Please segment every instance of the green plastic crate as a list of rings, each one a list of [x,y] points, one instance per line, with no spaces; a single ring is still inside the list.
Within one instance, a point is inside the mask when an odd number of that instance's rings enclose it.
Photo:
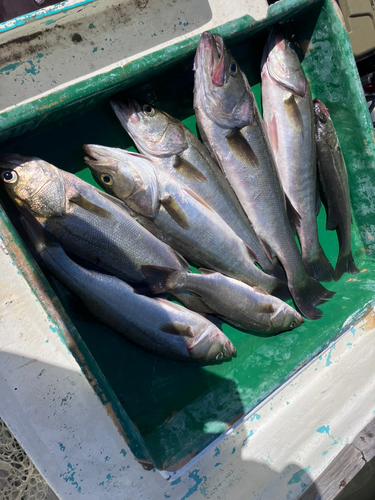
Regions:
[[[355,276],[344,275],[340,282],[326,285],[337,293],[334,298],[322,306],[323,318],[314,322],[306,320],[302,327],[279,335],[241,332],[226,325],[222,328],[239,350],[237,358],[219,365],[196,366],[183,364],[156,357],[135,347],[110,329],[87,318],[81,319],[70,309],[69,293],[49,275],[50,285],[35,265],[18,234],[17,211],[4,192],[0,192],[1,202],[0,215],[16,255],[18,247],[25,253],[38,281],[51,298],[56,293],[71,318],[66,324],[70,337],[59,328],[57,332],[68,346],[75,344],[74,354],[88,378],[97,382],[93,384],[104,404],[110,405],[136,458],[147,468],[171,471],[179,470],[242,419],[352,325],[373,301],[374,280],[375,205],[374,134],[348,37],[328,0],[283,0],[270,7],[268,18],[258,22],[247,16],[217,28],[245,72],[260,104],[260,63],[263,46],[271,26],[278,21],[286,24],[306,53],[302,63],[314,95],[327,105],[337,130],[349,173],[353,214],[353,254],[361,273]],[[0,138],[4,150],[38,156],[95,184],[83,160],[82,144],[87,143],[134,149],[131,141],[116,119],[108,103],[108,96],[120,90],[125,90],[158,106],[180,119],[196,134],[192,104],[193,77],[192,64],[199,37],[194,37],[120,67],[74,84],[0,114]],[[321,243],[329,259],[335,264],[338,252],[336,233],[325,231],[325,214],[322,208],[318,221]],[[28,271],[25,275],[34,290],[35,284]]]

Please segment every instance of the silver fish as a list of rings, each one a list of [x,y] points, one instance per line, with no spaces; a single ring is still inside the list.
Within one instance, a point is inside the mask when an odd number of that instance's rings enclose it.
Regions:
[[[285,279],[285,275],[278,261],[273,262],[267,256],[251,225],[233,191],[218,166],[202,143],[179,121],[166,113],[147,104],[142,105],[134,99],[129,98],[120,100],[112,98],[111,103],[113,109],[121,124],[132,138],[140,152],[158,164],[174,178],[177,182],[181,182],[194,191],[210,205],[246,244],[251,248],[254,255],[254,260],[261,266],[264,271]]]
[[[201,36],[195,59],[194,106],[198,125],[205,142],[209,147],[237,195],[258,236],[269,250],[271,258],[276,255],[282,264],[287,275],[289,290],[299,310],[309,319],[319,319],[323,313],[314,306],[333,295],[318,282],[307,274],[291,229],[286,211],[285,198],[253,94],[245,76],[232,56],[225,46],[220,36],[206,32]]]
[[[319,281],[329,281],[333,280],[333,269],[319,242],[316,217],[317,174],[313,108],[310,89],[293,44],[285,38],[280,26],[275,26],[269,36],[263,52],[262,69],[262,95],[263,117],[266,132],[271,145],[279,175],[286,197],[288,207],[301,244],[302,257],[306,270]]]
[[[152,162],[145,157],[119,149],[93,145],[85,145],[84,149],[89,156],[84,159],[107,190],[127,204],[129,197],[132,208],[141,215],[149,215],[150,205],[156,208],[151,221],[146,221],[146,227],[159,238],[187,258],[204,266],[215,270],[251,285],[258,285],[269,293],[282,293],[287,291],[286,284],[274,277],[264,273],[250,259],[251,252],[247,246],[211,207],[192,190],[177,183],[171,175],[157,163]],[[149,204],[144,200],[147,193],[151,194]],[[153,195],[159,193],[159,205]],[[150,174],[153,169],[155,173],[155,178]],[[139,206],[135,206],[138,199],[140,201]],[[149,186],[149,182],[154,183],[153,187]],[[142,218],[136,219],[142,224]],[[142,212],[143,207],[148,211]]]
[[[125,204],[74,176],[38,158],[32,158],[15,155],[8,155],[0,159],[1,176],[7,192],[17,205],[29,210],[43,226],[47,233],[52,236],[69,252],[132,284],[142,283],[146,279],[141,270],[142,265],[155,265],[190,272],[187,262],[168,246],[144,229],[128,212]],[[209,312],[201,302],[187,292],[178,293],[178,299],[189,307],[202,312]]]
[[[351,247],[351,229],[352,219],[350,203],[350,195],[348,177],[345,163],[336,132],[328,111],[324,104],[317,99],[314,100],[315,126],[318,171],[324,196],[323,198],[327,213],[327,230],[336,230],[339,243],[339,253],[335,271],[334,279],[337,281],[346,272],[353,274],[360,272],[354,262]]]
[[[155,299],[137,294],[133,288],[118,278],[83,268],[68,257],[60,244],[47,240],[41,225],[31,215],[23,219],[25,227],[45,265],[65,286],[79,297],[94,316],[140,347],[152,353],[180,361],[191,361],[200,362],[224,359],[229,359],[236,354],[236,349],[226,336],[214,325],[202,316],[181,306],[163,299]]]
[[[158,290],[177,290],[181,287],[201,297],[212,310],[226,321],[231,323],[237,327],[247,330],[267,332],[275,332],[292,329],[301,325],[304,321],[303,317],[285,302],[264,292],[261,288],[248,286],[244,283],[210,270],[200,269],[203,274],[184,274],[180,272],[163,268],[156,269],[144,267],[143,272],[149,276],[151,282],[154,278]]]

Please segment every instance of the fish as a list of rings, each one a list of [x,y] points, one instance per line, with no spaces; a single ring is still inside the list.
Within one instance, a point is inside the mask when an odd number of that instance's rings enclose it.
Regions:
[[[346,166],[337,135],[331,118],[327,108],[320,100],[314,98],[315,134],[316,140],[318,172],[323,194],[322,198],[327,212],[327,222],[326,226],[327,230],[336,230],[339,243],[339,253],[334,273],[334,277],[335,281],[339,280],[344,273],[357,274],[359,271],[354,261],[351,248],[351,233],[352,217],[350,203],[350,195],[348,177]]]
[[[189,260],[232,277],[250,285],[258,285],[267,292],[287,296],[288,290],[286,283],[261,271],[253,262],[251,250],[213,209],[197,193],[175,181],[173,177],[158,164],[141,155],[116,148],[94,145],[85,145],[84,149],[87,154],[85,161],[104,188],[127,204],[130,199],[131,207],[139,214],[150,218],[150,207],[154,207],[154,213],[145,225],[149,231],[176,250]],[[138,216],[137,220],[142,224],[144,220]],[[149,194],[149,201],[144,200]],[[139,200],[139,207],[135,206]]]
[[[252,287],[242,282],[207,269],[199,269],[202,274],[192,273],[188,275],[174,270],[151,268],[144,267],[143,271],[149,278],[150,284],[154,280],[158,290],[177,290],[180,286],[199,296],[214,312],[225,321],[237,327],[245,330],[265,332],[278,332],[297,328],[304,322],[304,318],[290,306],[281,300],[265,292],[259,287]]]
[[[43,226],[49,236],[54,237],[67,252],[77,256],[133,285],[145,282],[145,277],[141,270],[141,265],[156,265],[190,272],[188,263],[167,245],[151,234],[131,216],[125,204],[75,176],[39,158],[10,154],[0,158],[1,179],[9,196],[19,208],[23,208],[31,212]],[[204,304],[188,292],[179,292],[174,296],[188,307],[203,312],[210,312]]]
[[[271,31],[264,48],[261,68],[263,117],[265,129],[272,149],[289,210],[301,245],[302,259],[307,271],[319,281],[329,281],[333,279],[334,271],[319,242],[316,216],[317,192],[317,175],[313,104],[309,85],[300,63],[294,44],[286,39],[280,26],[276,24]]]
[[[323,313],[316,306],[334,295],[306,272],[287,215],[285,198],[280,182],[274,160],[257,106],[249,84],[238,64],[225,46],[222,37],[204,31],[201,37],[195,57],[194,107],[198,127],[204,142],[209,148],[235,192],[257,235],[268,249],[270,257],[277,256],[285,270],[291,295],[300,312],[309,319],[319,319]]]
[[[154,354],[163,356],[173,360],[187,362],[203,362],[230,359],[236,355],[236,349],[227,337],[215,325],[199,314],[167,300],[140,295],[129,285],[117,277],[86,269],[69,258],[60,244],[47,238],[41,225],[27,210],[23,217],[23,224],[45,266],[59,281],[80,298],[89,311],[100,321],[112,328],[124,337],[141,348]]]
[[[148,104],[143,104],[132,98],[123,96],[122,98],[114,97],[110,100],[111,105],[121,124],[134,141],[138,150],[143,154],[157,163],[178,182],[182,183],[194,191],[212,207],[233,230],[251,249],[254,255],[254,261],[258,263],[264,271],[285,280],[285,274],[279,262],[268,257],[254,231],[235,194],[216,163],[200,140],[178,120],[166,113]]]

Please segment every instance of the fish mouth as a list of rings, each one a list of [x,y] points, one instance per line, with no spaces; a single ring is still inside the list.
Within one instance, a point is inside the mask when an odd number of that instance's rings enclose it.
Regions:
[[[219,35],[207,31],[202,34],[199,42],[194,65],[196,69],[197,67],[198,58],[203,58],[204,60],[203,66],[206,67],[211,68],[210,75],[212,83],[216,86],[224,86],[224,43],[222,37]]]
[[[84,157],[85,163],[94,171],[97,176],[103,173],[102,169],[104,168],[111,172],[117,172],[118,170],[117,160],[107,151],[107,148],[102,146],[89,144],[82,145],[84,152],[88,155]]]
[[[138,103],[128,96],[125,95],[120,98],[122,99],[114,98],[110,99],[110,103],[112,108],[122,124],[127,130],[127,121],[134,125],[138,124],[140,121],[140,117],[138,113],[141,109]]]
[[[314,108],[319,110],[325,113],[325,114],[329,119],[330,117],[330,115],[327,107],[318,99],[314,99],[313,102]]]

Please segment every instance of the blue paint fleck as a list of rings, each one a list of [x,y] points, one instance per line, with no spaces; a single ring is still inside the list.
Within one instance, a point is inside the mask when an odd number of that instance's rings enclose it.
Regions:
[[[347,343],[346,345],[349,347],[353,346],[352,345],[352,343]]]
[[[91,51],[94,53],[97,52],[98,48],[97,50],[97,47],[93,47],[95,48]]]
[[[50,325],[49,327],[52,332],[56,333],[57,331],[57,327],[55,326]]]
[[[100,484],[99,482],[99,486],[104,486],[104,482],[103,480]]]
[[[254,432],[253,430],[250,430],[247,436],[244,440],[243,442],[243,446],[244,446],[248,438],[251,438],[249,437],[253,436]]]
[[[25,67],[25,72],[29,74],[35,75],[41,72],[39,71],[41,70],[36,70],[35,64],[30,60],[26,62],[29,64],[30,64],[30,68]]]
[[[143,479],[143,476],[140,476],[140,480]]]
[[[65,451],[65,447],[62,443],[58,443],[59,447],[60,447],[60,451]]]
[[[350,329],[351,332],[354,338],[355,334],[356,331],[354,327]]]
[[[286,405],[289,405],[291,403],[287,402],[286,401]]]
[[[181,498],[181,500],[185,500],[192,495],[198,490],[198,486],[202,483],[203,479],[198,476],[198,469],[196,469],[190,473],[189,474],[189,478],[191,478],[195,481],[195,485],[192,486],[184,496],[184,497]]]
[[[324,456],[328,454],[328,451],[324,451],[322,454],[322,456]]]
[[[56,21],[52,19],[50,20],[49,20],[44,23],[45,25],[49,25],[55,23]]]
[[[325,426],[321,426],[318,430],[317,428],[316,432],[321,433],[325,433],[329,435],[329,431],[330,431],[329,425]]]
[[[216,463],[215,466],[216,467],[222,464],[220,463]]]
[[[331,355],[334,348],[335,350],[335,344],[330,350],[328,354],[326,362],[326,366],[328,366],[332,364],[331,359]]]
[[[220,453],[220,451],[218,447],[216,447],[215,450],[215,452],[213,456],[215,457],[219,455]]]
[[[296,472],[288,482],[287,484],[290,485],[295,484],[300,482],[302,477],[304,474],[309,472],[311,467],[309,466],[308,466],[300,471]]]
[[[48,338],[45,342],[46,343],[48,343],[49,342]]]
[[[170,498],[172,496],[168,495],[166,494],[168,493],[164,493],[164,497],[166,498]]]
[[[95,27],[93,23],[90,23],[89,25],[89,29],[93,29]]]
[[[63,481],[69,482],[76,488],[79,493],[81,493],[81,489],[78,484],[74,477],[75,473],[75,468],[69,463],[68,462],[67,467],[68,468],[67,472],[60,474],[60,478],[61,477],[65,480]]]
[[[261,417],[259,414],[254,414],[250,419],[251,422],[255,419],[259,420]]]
[[[107,455],[104,459],[106,462],[110,460],[110,457],[108,456]]]
[[[335,439],[331,446],[338,444],[338,441],[336,440]]]
[[[171,482],[171,485],[175,485],[180,483],[181,479],[181,477],[179,477],[179,478]]]
[[[121,454],[125,457],[127,453],[124,449],[121,449],[120,454]]]
[[[41,377],[43,374],[44,372],[45,374],[46,369],[42,369],[40,373],[39,374],[38,376],[37,374],[37,378]]]
[[[6,66],[0,70],[0,73],[16,69],[21,63],[22,62],[16,62],[18,63],[13,63]],[[13,262],[12,263],[15,267],[15,263]]]
[[[236,450],[235,446],[232,450],[231,454],[234,454]]]

